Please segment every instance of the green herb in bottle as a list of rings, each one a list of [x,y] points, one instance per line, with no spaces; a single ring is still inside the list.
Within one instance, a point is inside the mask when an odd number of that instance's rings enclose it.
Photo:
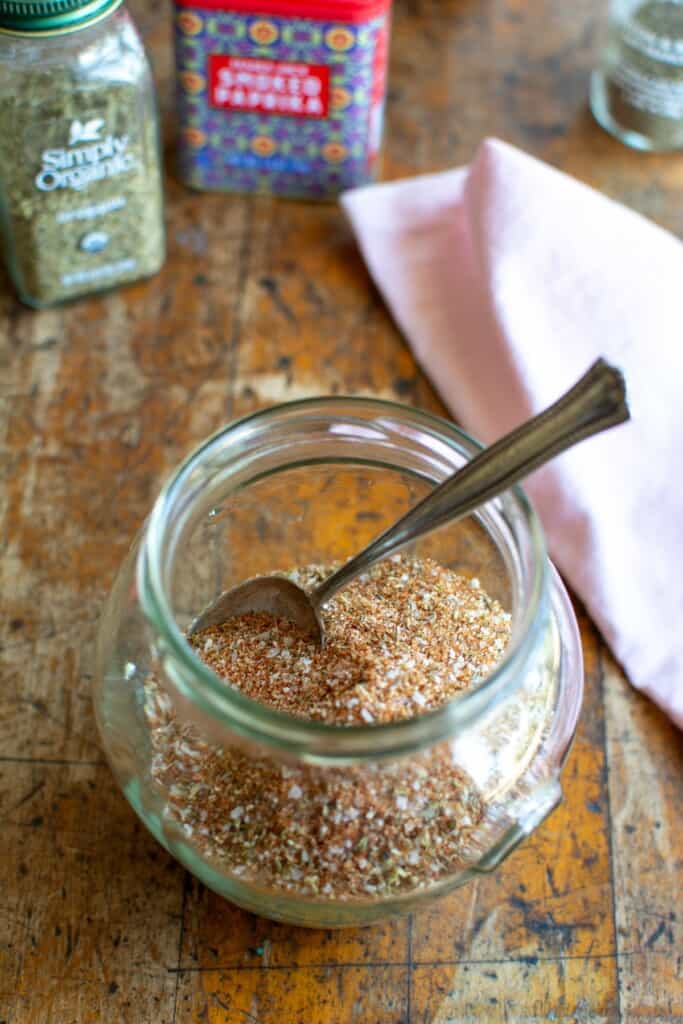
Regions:
[[[164,259],[163,205],[156,110],[150,69],[139,36],[119,0],[89,1],[63,0],[57,5],[48,0],[0,0],[0,212],[7,265],[21,298],[32,306],[47,306],[130,282],[158,271]]]

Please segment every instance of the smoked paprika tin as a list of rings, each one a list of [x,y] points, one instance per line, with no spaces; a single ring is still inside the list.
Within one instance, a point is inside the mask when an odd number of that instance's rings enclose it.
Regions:
[[[382,133],[387,68],[391,0],[175,0],[175,38],[178,96],[178,163],[181,180],[196,189],[267,193],[329,200],[345,189],[366,183],[376,176]]]

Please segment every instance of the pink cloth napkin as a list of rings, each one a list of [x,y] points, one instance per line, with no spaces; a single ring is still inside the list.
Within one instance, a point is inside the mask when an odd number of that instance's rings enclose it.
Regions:
[[[404,334],[456,419],[487,444],[554,400],[600,355],[624,369],[633,421],[577,446],[531,476],[525,485],[543,521],[553,559],[585,605],[634,685],[652,698],[683,728],[683,245],[675,237],[604,196],[498,140],[486,140],[469,167],[350,191],[341,198],[370,270]]]

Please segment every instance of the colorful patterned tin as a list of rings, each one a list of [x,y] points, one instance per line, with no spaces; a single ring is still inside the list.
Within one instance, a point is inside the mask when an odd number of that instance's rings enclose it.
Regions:
[[[179,168],[182,181],[195,188],[261,192],[323,199],[335,196],[344,189],[368,182],[375,174],[382,133],[391,0],[176,0],[176,51],[179,127]]]

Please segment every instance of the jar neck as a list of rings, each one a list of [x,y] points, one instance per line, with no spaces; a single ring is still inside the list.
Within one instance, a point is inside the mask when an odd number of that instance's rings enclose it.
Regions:
[[[436,710],[412,719],[372,726],[338,726],[303,720],[254,702],[218,678],[196,655],[183,636],[191,618],[200,613],[223,587],[206,587],[204,601],[189,613],[176,596],[184,556],[194,532],[229,496],[238,496],[256,481],[299,467],[350,462],[400,470],[437,485],[479,450],[479,445],[448,422],[413,409],[371,399],[318,399],[276,407],[237,422],[211,437],[182,464],[160,494],[145,531],[138,560],[138,586],[142,608],[154,632],[159,666],[179,700],[210,726],[214,737],[234,735],[313,763],[344,763],[404,755],[454,736],[469,727],[517,687],[537,653],[548,624],[548,566],[540,523],[519,487],[488,504],[479,517],[505,562],[511,595],[512,640],[501,662],[486,679]]]

